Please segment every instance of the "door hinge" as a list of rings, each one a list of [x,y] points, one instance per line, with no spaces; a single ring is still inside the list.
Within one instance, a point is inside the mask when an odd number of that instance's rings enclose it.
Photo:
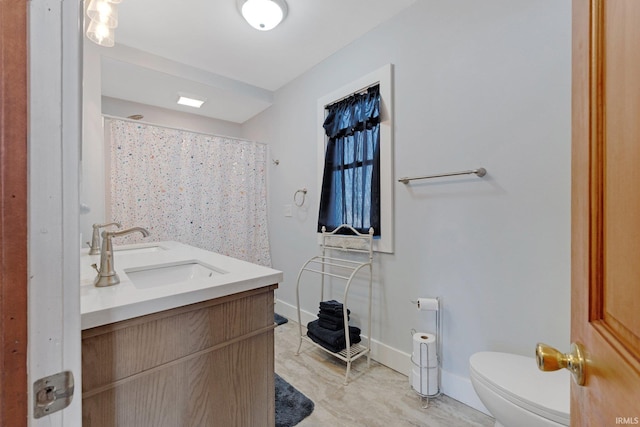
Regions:
[[[71,371],[64,371],[38,380],[34,382],[33,390],[34,398],[34,418],[40,418],[65,408],[71,403],[74,391],[74,378]]]

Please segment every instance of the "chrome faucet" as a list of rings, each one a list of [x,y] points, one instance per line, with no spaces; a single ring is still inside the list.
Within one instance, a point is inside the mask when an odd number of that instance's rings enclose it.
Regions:
[[[100,253],[100,238],[99,229],[102,228],[114,225],[121,229],[121,224],[117,222],[110,222],[112,223],[100,224],[93,224],[92,240],[91,241],[89,255],[95,255]]]
[[[98,269],[95,263],[91,265],[98,273],[94,281],[94,285],[97,287],[103,287],[115,285],[121,282],[115,270],[114,264],[112,238],[115,237],[127,235],[134,232],[141,232],[144,237],[148,237],[149,233],[147,230],[141,227],[134,227],[119,231],[102,231],[102,245],[100,261],[100,268]]]

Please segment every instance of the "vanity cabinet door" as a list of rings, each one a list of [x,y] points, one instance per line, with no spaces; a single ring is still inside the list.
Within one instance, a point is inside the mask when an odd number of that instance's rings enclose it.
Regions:
[[[260,289],[83,331],[83,427],[129,426],[134,427],[273,426],[275,421],[273,306],[273,286]]]

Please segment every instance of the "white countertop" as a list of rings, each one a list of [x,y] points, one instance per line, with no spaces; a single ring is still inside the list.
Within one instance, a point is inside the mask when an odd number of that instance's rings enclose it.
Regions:
[[[81,272],[81,326],[82,330],[212,299],[279,283],[283,281],[283,272],[172,241],[140,244],[114,246],[114,260],[115,270],[120,279],[120,283],[113,286],[97,288],[93,283],[97,273],[90,265],[94,263],[100,266],[100,255],[88,255],[88,249],[82,249],[80,254]],[[204,278],[194,279],[187,282],[143,288],[136,287],[123,270],[187,261],[199,261],[209,265],[224,273]],[[145,253],[145,249],[155,249]],[[131,251],[126,249],[139,249]]]

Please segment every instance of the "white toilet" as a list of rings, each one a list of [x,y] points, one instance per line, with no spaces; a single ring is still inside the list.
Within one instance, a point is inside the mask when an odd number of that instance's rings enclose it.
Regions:
[[[470,356],[470,378],[477,395],[496,420],[495,427],[524,427],[569,426],[570,391],[570,372],[564,369],[552,372],[543,372],[538,369],[535,358],[499,352],[479,352]]]

